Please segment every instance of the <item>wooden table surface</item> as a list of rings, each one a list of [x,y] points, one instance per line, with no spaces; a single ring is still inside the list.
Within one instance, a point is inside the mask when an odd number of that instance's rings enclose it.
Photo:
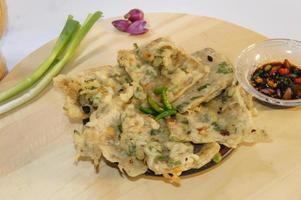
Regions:
[[[265,199],[301,199],[301,192],[299,188],[301,184],[301,115],[300,108],[280,109],[272,108],[255,103],[260,113],[254,121],[260,126],[265,128],[272,138],[274,142],[249,146],[241,146],[227,159],[219,166],[204,173],[183,179],[180,187],[174,186],[156,178],[141,177],[134,179],[122,178],[117,170],[102,163],[99,173],[95,172],[90,162],[81,162],[76,166],[73,161],[75,153],[71,138],[71,134],[76,124],[71,124],[63,113],[63,96],[50,86],[45,92],[33,101],[14,111],[0,117],[0,200],[21,199],[70,199],[74,200],[119,199],[129,200],[138,199],[171,199],[175,200],[192,199]],[[106,64],[116,64],[116,57],[118,49],[131,48],[134,42],[140,44],[162,36],[170,37],[176,44],[190,52],[206,47],[211,47],[226,54],[233,63],[242,49],[252,43],[266,39],[264,37],[251,31],[235,25],[211,18],[181,14],[171,14],[158,13],[147,15],[151,31],[145,35],[134,37],[114,30],[111,25],[111,19],[101,21],[88,35],[82,44],[75,59],[64,69],[63,73],[74,73],[85,69],[97,67]],[[12,71],[0,84],[0,90],[12,85],[32,72],[35,67],[47,56],[54,42],[50,42],[31,54],[15,67]]]
[[[1,39],[3,36],[6,30],[7,15],[6,8],[5,0],[0,0],[0,46],[1,44]],[[1,45],[0,47],[0,81],[5,76],[7,72],[6,63],[3,56],[1,54]]]

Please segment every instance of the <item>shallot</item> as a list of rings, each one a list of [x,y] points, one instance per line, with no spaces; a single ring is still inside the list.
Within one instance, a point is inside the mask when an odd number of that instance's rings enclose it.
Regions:
[[[128,26],[127,32],[131,34],[132,35],[137,35],[142,34],[147,32],[148,30],[149,29],[145,28],[146,22],[147,21],[141,20],[133,22],[129,27]]]
[[[128,20],[127,20],[119,19],[121,20],[116,20],[112,22],[112,25],[117,29],[120,31],[127,32],[128,29],[131,24],[132,23]]]
[[[123,17],[126,19],[121,19],[113,21],[112,24],[114,27],[120,31],[129,33],[131,35],[138,35],[146,33],[148,30],[146,27],[147,22],[144,19],[144,12],[139,9],[132,9]]]
[[[142,20],[144,19],[144,15],[143,11],[142,11],[139,9],[133,9],[129,11],[124,17],[124,18],[129,20],[129,21],[133,22],[137,21]]]

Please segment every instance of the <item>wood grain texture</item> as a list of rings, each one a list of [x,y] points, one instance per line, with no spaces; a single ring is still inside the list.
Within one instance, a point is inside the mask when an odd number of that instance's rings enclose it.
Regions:
[[[0,199],[8,200],[13,199],[71,199],[76,200],[117,199],[124,200],[143,199],[147,200],[168,199],[178,200],[189,199],[294,199],[300,199],[301,171],[301,126],[300,122],[301,116],[300,108],[283,109],[271,108],[260,104],[256,104],[260,114],[255,120],[258,125],[265,128],[274,140],[270,143],[247,146],[242,146],[222,164],[214,169],[199,175],[183,179],[181,186],[177,187],[163,182],[161,179],[144,177],[129,179],[120,176],[117,170],[102,163],[98,175],[89,162],[80,162],[76,167],[73,162],[74,150],[71,138],[71,133],[76,124],[71,124],[63,114],[63,96],[51,86],[45,92],[33,101],[19,109],[0,117]],[[233,62],[241,50],[249,44],[266,39],[264,37],[251,31],[235,25],[211,18],[181,14],[171,14],[158,13],[146,15],[151,31],[144,35],[133,37],[115,30],[111,25],[111,19],[101,21],[88,35],[81,45],[76,57],[64,70],[63,73],[75,73],[82,70],[107,64],[116,64],[116,57],[118,49],[131,48],[134,42],[141,44],[161,36],[168,36],[179,46],[190,52],[206,47],[211,47],[227,55]],[[0,84],[0,90],[12,85],[32,72],[37,65],[47,56],[54,42],[50,42],[31,54],[20,63],[13,70]]]
[[[2,80],[7,73],[6,62],[4,58],[1,54],[1,51],[0,53],[0,82]]]
[[[4,34],[6,30],[7,16],[7,9],[6,5],[5,0],[0,0],[0,40],[1,40],[1,39]],[[5,60],[1,54],[1,50],[0,53],[0,82],[7,73],[6,63]],[[1,45],[1,41],[0,42],[0,46]]]

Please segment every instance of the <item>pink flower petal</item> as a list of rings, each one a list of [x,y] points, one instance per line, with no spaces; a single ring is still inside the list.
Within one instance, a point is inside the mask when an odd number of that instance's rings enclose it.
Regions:
[[[122,20],[116,20],[112,22],[112,25],[119,30],[125,32],[127,32],[127,30],[129,27],[131,23],[129,20],[125,20],[121,19]]]
[[[149,29],[145,28],[146,24],[146,21],[142,20],[139,20],[134,22],[128,27],[127,32],[130,33],[132,35],[137,35],[142,34],[147,32],[148,30]]]

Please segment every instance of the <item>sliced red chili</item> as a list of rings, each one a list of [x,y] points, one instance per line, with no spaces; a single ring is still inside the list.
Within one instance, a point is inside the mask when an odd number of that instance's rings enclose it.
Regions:
[[[273,67],[270,72],[270,75],[275,75],[277,72],[279,68],[277,67]]]
[[[299,78],[296,78],[294,82],[297,84],[301,84],[301,77],[297,77]]]
[[[271,62],[263,65],[256,69],[252,76],[251,81],[252,86],[257,90],[266,95],[274,98],[285,99],[301,99],[301,68],[299,68],[295,65],[291,63],[286,59],[282,62]],[[300,89],[295,89],[300,86]]]
[[[280,75],[285,75],[289,74],[289,69],[287,68],[279,68],[278,72],[279,72]]]

